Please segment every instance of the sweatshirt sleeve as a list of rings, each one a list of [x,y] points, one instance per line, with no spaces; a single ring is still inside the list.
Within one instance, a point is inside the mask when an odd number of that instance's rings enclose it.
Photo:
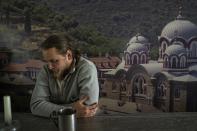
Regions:
[[[78,75],[78,80],[80,91],[80,98],[84,96],[88,96],[89,98],[85,103],[85,104],[90,105],[94,103],[98,103],[99,93],[99,87],[97,74],[97,70],[95,66],[92,62],[87,62],[90,64],[84,64],[80,70],[79,77]]]
[[[37,78],[37,79],[34,90],[33,91],[30,103],[30,106],[31,112],[35,115],[47,117],[49,117],[51,113],[65,107],[66,106],[60,105],[55,104],[51,102],[50,101],[50,92],[48,82],[49,84],[49,80],[46,69],[43,68],[40,72]]]

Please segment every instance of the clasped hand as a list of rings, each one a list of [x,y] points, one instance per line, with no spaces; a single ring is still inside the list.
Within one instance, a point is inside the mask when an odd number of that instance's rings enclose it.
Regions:
[[[87,96],[84,97],[74,103],[73,104],[74,109],[76,110],[76,117],[79,117],[77,118],[82,117],[91,117],[95,115],[98,108],[98,103],[95,103],[91,105],[85,105],[84,102],[90,98]]]

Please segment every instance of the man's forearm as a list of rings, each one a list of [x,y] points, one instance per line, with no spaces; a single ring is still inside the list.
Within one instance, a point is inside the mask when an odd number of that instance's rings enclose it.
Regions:
[[[62,108],[71,107],[71,106],[70,104],[66,104],[62,105],[55,104],[51,102],[43,100],[40,100],[36,101],[33,102],[32,100],[30,107],[31,107],[31,112],[35,115],[47,117],[50,117],[50,115],[53,111],[57,111]]]

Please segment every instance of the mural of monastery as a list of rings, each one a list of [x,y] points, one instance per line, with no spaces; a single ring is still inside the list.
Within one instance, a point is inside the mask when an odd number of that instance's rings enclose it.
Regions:
[[[128,113],[135,112],[164,112],[197,111],[197,35],[197,26],[193,23],[182,16],[180,12],[176,19],[168,23],[163,29],[160,36],[158,37],[159,51],[159,58],[157,62],[150,59],[150,48],[152,43],[140,33],[130,39],[125,48],[122,59],[116,56],[110,56],[106,54],[104,57],[86,57],[94,62],[97,68],[100,87],[100,107],[104,109],[116,112]],[[12,51],[0,51],[0,82],[1,86],[0,91],[0,96],[7,94],[11,95],[14,100],[13,107],[16,106],[17,110],[28,110],[30,97],[35,84],[37,74],[45,63],[38,59],[19,60],[16,62],[10,62],[9,55],[17,49],[12,49]],[[7,43],[0,40],[1,47]],[[47,32],[45,28],[43,32]],[[24,101],[26,106],[24,108]]]
[[[176,19],[170,22],[165,26],[161,32],[161,34],[158,38],[159,50],[159,57],[158,61],[152,61],[150,58],[150,47],[151,43],[149,43],[148,39],[140,34],[138,34],[130,39],[131,40],[127,43],[127,47],[124,51],[124,56],[121,63],[117,67],[117,68],[104,74],[107,75],[106,80],[102,86],[102,95],[103,97],[112,99],[117,101],[117,105],[124,107],[124,104],[131,103],[129,104],[135,103],[137,111],[146,111],[146,108],[158,109],[159,111],[168,112],[197,111],[197,43],[197,26],[193,23],[182,16],[180,11]],[[129,109],[128,112],[131,112],[132,109]],[[105,107],[108,106],[105,102]]]

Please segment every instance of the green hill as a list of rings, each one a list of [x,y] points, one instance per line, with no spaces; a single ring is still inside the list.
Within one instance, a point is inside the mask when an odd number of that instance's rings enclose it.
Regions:
[[[137,34],[138,32],[148,38],[153,47],[151,51],[151,57],[157,60],[157,56],[158,48],[158,41],[157,39],[161,32],[164,26],[171,21],[175,19],[178,14],[180,5],[182,8],[182,12],[183,16],[194,23],[197,23],[197,1],[195,0],[127,0],[16,0],[10,1],[0,0],[0,3],[8,3],[8,5],[13,5],[23,10],[28,6],[32,11],[32,19],[35,21],[39,21],[40,24],[44,26],[49,26],[51,29],[66,32],[72,35],[80,44],[79,46],[84,53],[88,53],[90,55],[97,55],[100,53],[104,54],[106,52],[117,55],[123,51],[127,42],[128,42],[130,38]],[[1,10],[5,9],[2,5],[0,9]]]
[[[115,37],[127,39],[127,40],[138,32],[140,32],[149,38],[154,44],[157,40],[157,36],[160,35],[162,28],[169,22],[175,19],[178,14],[178,8],[181,4],[183,8],[182,10],[183,16],[195,23],[197,23],[197,18],[196,14],[197,10],[197,0],[185,0],[180,4],[178,4],[178,0],[65,0],[55,0],[57,1],[51,0],[45,0],[47,4],[54,8],[53,9],[62,13],[76,18],[79,23],[83,25],[91,25],[96,27],[98,31],[99,31],[110,37]]]

